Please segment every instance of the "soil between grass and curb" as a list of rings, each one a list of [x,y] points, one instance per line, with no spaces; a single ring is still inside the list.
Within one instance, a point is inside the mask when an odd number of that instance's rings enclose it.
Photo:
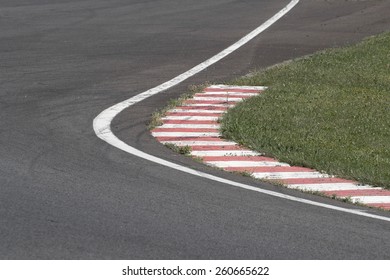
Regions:
[[[209,165],[232,172],[240,173],[294,188],[349,202],[390,209],[390,191],[377,187],[373,188],[366,183],[386,188],[387,184],[380,184],[381,180],[371,181],[362,176],[354,176],[356,171],[349,173],[338,172],[340,164],[332,155],[338,153],[354,164],[346,169],[357,167],[349,154],[357,150],[364,154],[364,146],[368,145],[377,162],[381,164],[382,156],[389,161],[390,146],[384,153],[374,152],[372,148],[379,145],[381,151],[387,148],[385,139],[379,139],[388,136],[390,126],[386,111],[390,103],[390,71],[389,65],[384,62],[383,56],[388,57],[383,44],[390,43],[390,34],[385,34],[365,40],[359,45],[347,48],[329,50],[238,79],[234,83],[254,86],[208,86],[203,93],[198,89],[171,104],[163,113],[158,113],[154,117],[152,134],[161,142],[180,153],[193,156]],[[321,165],[312,164],[302,147],[307,147],[307,151],[312,153],[315,143],[319,144],[314,151],[315,158],[322,163],[328,160],[327,167],[335,164],[336,168],[325,168]],[[383,118],[375,119],[370,105],[375,106],[379,99],[383,102],[376,106],[376,113],[381,112]],[[349,135],[342,135],[343,130],[346,134],[357,135],[365,139],[350,140]],[[332,136],[332,128],[337,134],[337,142],[331,136],[328,141],[323,135]],[[236,141],[221,140],[220,121],[223,135]],[[255,87],[260,84],[265,84],[271,87],[264,93],[264,87]],[[351,72],[346,72],[345,65],[351,65]],[[279,141],[278,134],[283,135],[285,142]],[[348,149],[339,143],[350,143],[346,146],[356,148]],[[376,136],[375,146],[369,136]],[[322,130],[326,130],[320,137],[315,134]],[[236,143],[243,144],[251,149],[244,148]],[[277,157],[283,163],[268,156]],[[358,68],[359,63],[367,66]],[[370,127],[376,132],[370,134]],[[365,110],[359,109],[360,104]],[[297,149],[299,156],[295,157]],[[364,59],[371,61],[364,63]],[[244,100],[256,96],[248,101]]]

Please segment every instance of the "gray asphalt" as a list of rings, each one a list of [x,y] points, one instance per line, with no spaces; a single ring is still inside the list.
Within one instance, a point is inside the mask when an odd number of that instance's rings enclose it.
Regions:
[[[96,137],[92,128],[92,121],[101,111],[114,104],[168,80],[217,53],[265,21],[290,1],[282,0],[263,1],[205,0],[168,0],[160,1],[48,0],[24,1],[0,0],[0,259],[390,259],[390,223],[302,204],[247,191],[175,171],[127,154],[110,146]],[[368,36],[390,29],[390,1],[334,1],[304,0],[289,14],[257,38],[232,55],[175,88],[145,101],[120,114],[114,121],[113,130],[119,138],[140,149],[160,157],[220,176],[268,189],[331,204],[386,216],[390,213],[362,208],[257,182],[251,179],[211,169],[162,147],[148,133],[146,126],[151,114],[170,99],[178,96],[190,85],[206,81],[223,82],[256,68],[262,68],[328,47],[348,45]]]

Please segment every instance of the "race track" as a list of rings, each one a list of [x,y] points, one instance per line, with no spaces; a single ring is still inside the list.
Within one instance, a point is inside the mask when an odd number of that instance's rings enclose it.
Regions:
[[[125,153],[96,137],[92,125],[93,119],[106,108],[169,80],[219,52],[264,22],[291,1],[287,0],[166,0],[162,1],[134,0],[35,0],[0,0],[0,259],[390,259],[389,222],[349,214],[256,193],[180,172]],[[189,85],[207,81],[221,83],[255,68],[263,68],[329,47],[346,45],[390,29],[390,2],[381,0],[363,1],[340,1],[302,0],[293,10],[259,36],[232,54],[176,87],[138,103],[117,116],[112,123],[112,130],[119,139],[140,150],[161,158],[201,171],[260,188],[320,202],[389,217],[389,213],[359,207],[274,186],[213,169],[166,149],[151,136],[146,126],[153,112],[184,92]]]

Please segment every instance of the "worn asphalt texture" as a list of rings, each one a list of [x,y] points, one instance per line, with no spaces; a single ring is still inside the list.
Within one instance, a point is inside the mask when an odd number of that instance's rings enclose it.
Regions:
[[[124,153],[97,138],[92,127],[92,121],[101,111],[112,105],[168,80],[216,54],[268,19],[289,2],[285,0],[197,0],[132,1],[124,0],[34,0],[0,0],[0,259],[390,259],[390,223],[289,201],[236,188],[179,172]],[[133,146],[151,154],[203,171],[263,188],[340,206],[390,216],[389,213],[359,207],[274,186],[236,175],[212,169],[163,147],[150,134],[146,125],[153,112],[184,92],[189,85],[210,82],[223,82],[257,68],[262,68],[329,47],[343,46],[390,29],[390,2],[377,0],[367,1],[337,1],[303,0],[287,15],[251,42],[220,62],[173,89],[146,100],[121,113],[114,121],[112,128],[118,137]]]

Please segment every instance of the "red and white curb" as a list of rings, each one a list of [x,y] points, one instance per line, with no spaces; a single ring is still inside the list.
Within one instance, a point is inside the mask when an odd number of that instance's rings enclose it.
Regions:
[[[191,155],[201,158],[205,163],[228,171],[245,172],[251,173],[253,177],[273,181],[284,184],[289,188],[307,191],[319,192],[328,196],[340,198],[348,198],[350,201],[390,210],[390,191],[379,188],[375,188],[368,185],[362,185],[354,181],[338,178],[307,168],[291,166],[242,147],[236,143],[222,139],[220,133],[218,120],[222,114],[242,100],[262,93],[265,87],[213,85],[207,88],[201,93],[196,93],[193,98],[186,100],[182,105],[168,111],[162,119],[163,124],[152,130],[152,135],[160,142],[164,144],[173,144],[179,146],[189,146],[191,150]]]

